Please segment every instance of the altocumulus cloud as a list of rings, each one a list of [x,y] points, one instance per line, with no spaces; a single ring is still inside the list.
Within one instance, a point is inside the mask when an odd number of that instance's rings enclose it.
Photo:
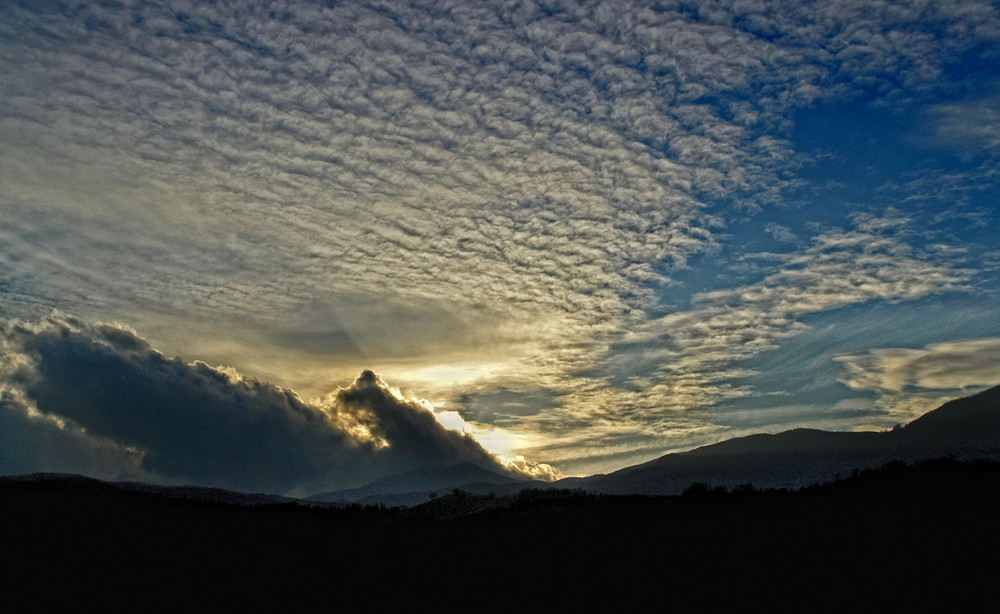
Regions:
[[[0,374],[0,472],[75,471],[106,477],[131,477],[167,482],[186,482],[239,489],[302,494],[315,490],[352,486],[395,473],[465,463],[514,475],[531,468],[500,463],[469,435],[442,427],[431,409],[414,400],[403,399],[371,371],[366,371],[349,387],[339,389],[313,404],[304,402],[294,392],[241,376],[233,370],[166,357],[128,329],[54,316],[37,323],[7,322],[2,325],[3,353]]]

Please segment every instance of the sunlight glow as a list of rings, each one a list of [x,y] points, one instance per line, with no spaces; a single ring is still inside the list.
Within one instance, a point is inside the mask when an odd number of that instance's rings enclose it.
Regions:
[[[442,411],[433,413],[439,424],[446,429],[465,434],[472,434],[473,430],[472,426],[466,422],[458,412],[454,411]],[[424,401],[425,404],[430,405],[427,401]]]
[[[406,368],[388,368],[383,370],[388,379],[431,384],[438,388],[458,387],[467,385],[482,379],[494,376],[504,371],[509,365],[505,362],[465,361],[467,362],[442,363]]]

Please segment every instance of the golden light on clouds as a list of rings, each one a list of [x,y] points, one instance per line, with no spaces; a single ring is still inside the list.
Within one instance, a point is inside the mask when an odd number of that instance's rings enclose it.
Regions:
[[[163,368],[183,391],[223,395],[218,377],[279,424],[287,464],[304,474],[296,489],[323,480],[349,482],[372,476],[346,462],[337,476],[315,468],[348,454],[338,437],[380,450],[409,468],[419,464],[389,426],[420,439],[413,450],[474,458],[497,469],[496,453],[527,473],[547,464],[569,473],[611,470],[752,429],[886,427],[936,396],[997,382],[993,340],[1000,338],[1000,252],[997,248],[998,130],[1000,13],[990,0],[929,3],[787,3],[776,13],[765,2],[666,4],[653,10],[645,3],[450,3],[286,2],[279,15],[262,4],[236,11],[216,1],[122,2],[10,5],[0,22],[0,318],[23,368],[0,370],[19,416],[8,432],[32,432],[34,389],[24,375],[49,368],[31,343],[56,344],[54,329],[72,331],[74,349],[95,346],[124,357],[126,337],[178,362],[123,362],[145,376]],[[102,414],[48,406],[63,424],[64,462],[135,468],[135,445],[117,424],[103,440],[88,439]],[[188,460],[217,449],[180,438],[166,456],[197,478]],[[323,402],[337,405],[342,429],[308,421]],[[126,386],[112,369],[92,375]],[[117,338],[99,322],[125,322]],[[237,481],[243,477],[205,470],[211,479]],[[249,441],[261,442],[251,425],[238,423]],[[355,404],[333,403],[351,389]],[[297,431],[292,416],[316,428]],[[185,407],[214,408],[192,397]]]

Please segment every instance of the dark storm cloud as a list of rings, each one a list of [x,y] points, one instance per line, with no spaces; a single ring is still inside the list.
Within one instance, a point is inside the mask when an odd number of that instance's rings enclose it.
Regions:
[[[365,370],[351,387],[341,390],[321,401],[320,405],[329,408],[336,422],[346,425],[349,432],[352,427],[363,429],[365,434],[376,447],[386,446],[394,458],[409,459],[411,463],[431,467],[475,460],[481,465],[486,464],[492,469],[501,471],[502,467],[488,455],[474,439],[443,429],[431,412],[395,397],[373,371]]]
[[[319,407],[306,404],[290,391],[197,362],[189,364],[160,354],[130,331],[106,325],[90,325],[69,319],[51,318],[37,325],[15,323],[6,325],[0,421],[4,422],[2,472],[69,470],[126,476],[142,475],[167,480],[273,492],[300,492],[354,485],[394,473],[466,462],[502,472],[504,468],[471,437],[444,429],[427,408],[396,397],[372,371],[365,371],[354,384],[328,396]]]
[[[141,454],[107,439],[87,433],[77,425],[49,416],[34,414],[29,410],[30,402],[23,397],[3,389],[0,393],[0,473],[7,475],[25,474],[43,471],[84,474],[103,479],[123,477],[142,478],[145,474],[140,470]]]

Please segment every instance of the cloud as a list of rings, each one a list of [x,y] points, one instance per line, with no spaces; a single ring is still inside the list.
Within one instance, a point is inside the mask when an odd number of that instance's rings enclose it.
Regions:
[[[315,404],[304,403],[291,391],[238,375],[236,371],[165,357],[129,330],[115,326],[85,323],[71,318],[52,317],[38,323],[7,322],[3,327],[4,365],[0,414],[5,424],[3,472],[63,470],[211,485],[246,490],[302,493],[359,484],[399,472],[440,467],[465,462],[496,471],[523,474],[531,467],[515,468],[487,453],[472,437],[443,428],[429,407],[394,393],[372,371],[365,371],[351,386],[337,390]]]
[[[695,297],[693,309],[674,312],[636,327],[632,333],[612,347],[603,367],[619,385],[637,387],[659,402],[680,410],[709,406],[721,400],[750,394],[748,389],[731,383],[750,374],[738,366],[740,361],[777,348],[781,340],[805,330],[802,317],[875,300],[889,301],[910,300],[958,287],[970,277],[968,271],[939,264],[927,256],[918,256],[907,243],[906,219],[891,214],[884,217],[858,216],[853,230],[825,232],[815,237],[811,246],[799,252],[787,255],[781,268],[754,285],[705,292]],[[588,372],[599,376],[601,368]]]
[[[683,268],[719,244],[721,222],[770,208],[794,185],[803,159],[787,136],[795,111],[819,102],[860,97],[901,108],[941,88],[942,76],[999,41],[996,6],[987,1],[786,3],[779,12],[765,2],[640,3],[448,3],[294,2],[240,7],[210,1],[118,2],[8,6],[0,30],[0,205],[2,209],[0,291],[11,316],[32,319],[57,308],[91,319],[127,321],[169,354],[203,357],[314,396],[371,363],[386,375],[439,364],[490,363],[504,372],[472,389],[549,390],[558,401],[543,409],[544,396],[506,409],[512,423],[559,438],[580,427],[579,441],[626,438],[628,428],[679,436],[712,428],[674,416],[672,410],[748,393],[731,381],[739,358],[775,346],[807,314],[867,300],[902,301],[947,287],[962,275],[880,239],[874,229],[826,236],[828,252],[803,250],[767,283],[702,296],[696,308],[663,318],[662,289]],[[769,225],[765,231],[792,249],[808,240],[798,226]],[[506,412],[480,403],[472,411],[488,422]],[[468,392],[429,377],[444,395]]]
[[[44,471],[66,473],[79,473],[103,479],[126,477],[138,478],[149,477],[141,468],[142,453],[108,439],[90,434],[76,424],[59,418],[38,413],[29,399],[6,389],[0,392],[0,473],[14,475]]]
[[[862,354],[845,354],[834,358],[842,364],[842,382],[851,389],[875,394],[877,407],[898,422],[907,422],[951,399],[976,393],[1000,382],[1000,338],[975,338],[933,343],[920,348],[874,348]]]
[[[974,152],[985,150],[995,150],[1000,148],[1000,98],[995,97],[937,105],[928,112],[930,124],[936,141],[943,145],[957,147]]]
[[[463,393],[458,400],[467,415],[480,422],[495,423],[502,422],[506,418],[530,415],[536,415],[557,405],[559,401],[559,395],[553,391],[544,389],[532,390],[512,390],[504,387],[501,387],[483,392]]]
[[[495,322],[521,318],[525,308],[555,319],[566,304],[592,315],[566,334],[585,333],[588,326],[623,329],[626,313],[645,308],[646,285],[711,241],[697,210],[706,195],[752,200],[773,198],[792,155],[788,142],[759,129],[782,121],[788,110],[813,99],[800,93],[832,79],[815,72],[817,57],[846,75],[875,71],[858,61],[829,61],[860,47],[875,65],[920,54],[921,62],[941,61],[928,45],[955,45],[932,37],[923,46],[881,32],[913,27],[918,11],[842,3],[814,14],[799,6],[777,15],[753,3],[655,12],[640,4],[572,6],[556,14],[530,2],[520,6],[374,7],[359,1],[326,6],[289,2],[280,13],[252,8],[236,13],[218,5],[177,1],[161,6],[129,2],[46,12],[20,7],[13,12],[4,57],[17,85],[8,95],[9,193],[23,198],[25,212],[45,207],[82,233],[67,233],[45,215],[30,250],[24,246],[28,225],[8,231],[20,254],[18,283],[77,314],[94,311],[80,293],[75,269],[106,272],[134,262],[129,273],[88,282],[106,307],[122,318],[172,295],[175,309],[194,314],[237,314],[259,328],[306,323],[275,322],[273,314],[298,313],[321,290],[383,300],[450,302],[454,311],[487,305]],[[935,7],[922,17],[964,25],[947,7]],[[354,331],[324,331],[337,349]],[[801,92],[786,101],[774,92]],[[18,61],[30,49],[35,62]]]
[[[23,255],[16,265],[17,285],[74,313],[130,318],[152,306],[202,317],[226,312],[262,329],[280,325],[271,314],[297,313],[321,291],[407,301],[452,302],[454,311],[487,305],[498,322],[519,319],[524,307],[551,317],[568,303],[591,315],[584,325],[627,326],[623,314],[645,307],[646,285],[712,241],[698,210],[707,199],[722,196],[748,203],[773,201],[795,157],[788,142],[764,129],[784,123],[789,111],[861,75],[882,74],[889,63],[920,75],[989,34],[983,26],[989,4],[927,8],[846,2],[818,9],[793,6],[777,14],[756,3],[654,11],[637,2],[575,6],[555,14],[536,4],[375,7],[361,1],[325,6],[289,1],[279,12],[251,7],[237,13],[214,3],[173,2],[161,5],[134,2],[66,8],[65,12],[12,7],[0,58],[11,74],[3,126],[5,192],[26,212],[45,211],[51,215],[19,215],[5,246]],[[919,31],[920,18],[962,29],[968,40]],[[87,281],[85,294],[78,273],[122,270],[123,274]],[[330,330],[333,347],[342,347],[340,331]],[[100,297],[103,314],[84,295]]]
[[[604,459],[640,456],[624,451],[646,449],[658,440],[665,446],[687,441],[689,447],[717,440],[749,425],[769,428],[768,420],[850,428],[850,423],[886,410],[840,412],[834,408],[818,409],[817,399],[784,400],[775,394],[783,390],[780,374],[769,374],[771,389],[758,389],[757,382],[766,380],[749,361],[767,352],[776,352],[793,337],[809,331],[808,318],[820,314],[832,314],[846,307],[917,300],[947,292],[966,290],[975,272],[943,256],[933,245],[924,250],[916,246],[922,238],[910,219],[891,209],[883,215],[857,214],[850,227],[824,230],[794,252],[772,255],[768,273],[755,283],[699,293],[692,298],[692,307],[634,324],[629,331],[608,342],[604,354],[584,360],[570,381],[536,378],[558,394],[558,404],[536,413],[501,387],[482,386],[477,394],[460,397],[467,419],[498,423],[515,432],[546,433],[549,442],[523,447],[568,471],[595,467]],[[800,360],[807,356],[817,371],[831,366],[832,357],[799,350]],[[745,410],[750,399],[758,406],[738,420],[726,412]],[[505,412],[504,404],[509,400],[516,403]],[[788,404],[787,411],[770,411]],[[840,388],[831,376],[829,386]],[[815,370],[808,377],[822,378]]]
[[[898,393],[914,389],[941,390],[958,393],[969,393],[1000,383],[1000,338],[983,338],[952,341],[930,344],[921,349],[899,348],[875,348],[864,354],[838,356],[837,360],[843,364],[845,376],[844,383],[853,389],[890,393]]]
[[[784,243],[795,243],[797,239],[796,235],[786,226],[775,223],[768,223],[765,227],[765,232],[773,236],[778,241]]]

